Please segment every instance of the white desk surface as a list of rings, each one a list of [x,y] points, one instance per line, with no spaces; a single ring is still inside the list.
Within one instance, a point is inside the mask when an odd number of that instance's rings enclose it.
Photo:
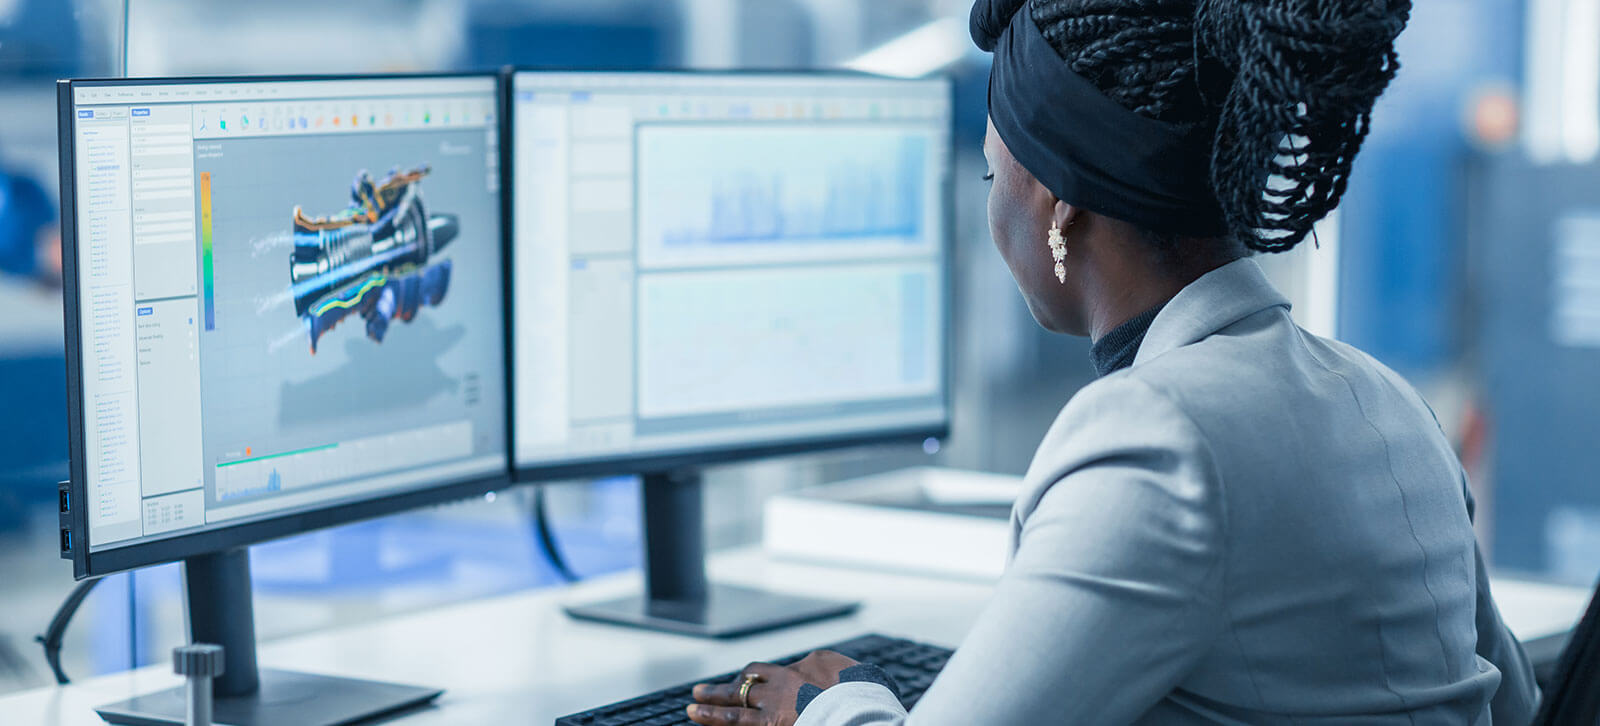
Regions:
[[[772,560],[755,548],[714,555],[710,569],[715,580],[833,598],[862,600],[863,608],[853,616],[731,641],[713,641],[574,621],[561,612],[560,605],[625,594],[641,585],[638,574],[610,576],[572,586],[502,596],[262,644],[257,653],[261,666],[446,688],[435,706],[396,720],[401,724],[512,723],[542,725],[564,715],[712,674],[734,670],[751,661],[774,658],[873,631],[951,646],[958,644],[986,601],[991,584]],[[140,669],[0,697],[0,724],[101,725],[92,707],[180,684],[167,663]],[[1573,627],[1587,602],[1586,590],[1499,579],[1494,588],[1505,619],[1518,636],[1529,640]]]

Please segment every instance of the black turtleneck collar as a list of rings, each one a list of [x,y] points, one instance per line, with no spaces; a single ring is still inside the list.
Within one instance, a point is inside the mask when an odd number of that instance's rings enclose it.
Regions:
[[[1166,303],[1161,303],[1121,324],[1093,344],[1090,353],[1091,360],[1099,376],[1105,376],[1131,365],[1151,325]]]

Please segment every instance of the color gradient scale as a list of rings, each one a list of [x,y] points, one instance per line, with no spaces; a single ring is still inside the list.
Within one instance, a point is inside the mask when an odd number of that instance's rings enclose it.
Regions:
[[[215,329],[214,300],[214,277],[211,172],[201,172],[200,177],[200,209],[204,314],[204,329],[210,331]]]

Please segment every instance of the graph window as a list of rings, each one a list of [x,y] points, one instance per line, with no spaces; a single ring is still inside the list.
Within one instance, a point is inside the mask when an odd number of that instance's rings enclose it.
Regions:
[[[78,287],[90,549],[97,550],[491,473],[506,466],[497,119],[493,77],[463,78],[75,86],[73,102]]]
[[[945,190],[949,135],[949,93],[945,83],[845,77],[524,72],[514,77],[516,455],[522,466],[927,427],[944,421]]]

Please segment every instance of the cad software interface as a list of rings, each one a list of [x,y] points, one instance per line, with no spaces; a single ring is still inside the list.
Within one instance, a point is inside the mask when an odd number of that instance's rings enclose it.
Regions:
[[[506,467],[497,118],[493,77],[458,77],[75,86],[73,102],[78,291],[90,551],[483,475]]]
[[[783,75],[521,72],[513,79],[515,454],[519,467],[916,428],[944,422],[944,197],[949,149],[949,97],[945,82]]]

